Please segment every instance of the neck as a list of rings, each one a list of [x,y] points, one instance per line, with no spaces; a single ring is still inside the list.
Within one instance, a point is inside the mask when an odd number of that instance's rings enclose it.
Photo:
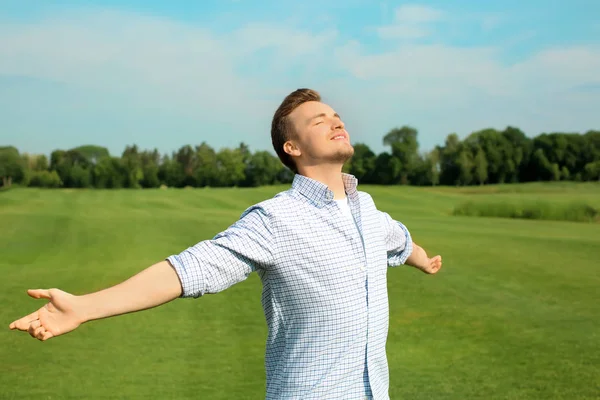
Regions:
[[[302,175],[322,183],[328,187],[334,194],[334,199],[342,199],[346,197],[345,188],[342,176],[342,169],[343,165],[331,165],[325,166],[321,165],[319,166],[305,166],[299,169],[298,173]]]

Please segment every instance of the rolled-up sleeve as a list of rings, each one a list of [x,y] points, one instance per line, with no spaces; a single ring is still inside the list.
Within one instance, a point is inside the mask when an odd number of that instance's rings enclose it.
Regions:
[[[380,212],[385,234],[385,244],[387,252],[388,267],[394,267],[403,265],[411,254],[413,249],[413,244],[411,235],[405,225],[400,222],[393,220],[390,215],[384,212]]]
[[[246,279],[250,273],[259,269],[267,269],[272,263],[275,253],[275,241],[270,218],[265,209],[257,205],[246,210],[237,222],[210,240],[202,241],[176,255],[171,255],[167,259],[174,268],[180,279],[183,291],[181,297],[197,297],[207,294],[217,293],[226,289],[233,285]]]

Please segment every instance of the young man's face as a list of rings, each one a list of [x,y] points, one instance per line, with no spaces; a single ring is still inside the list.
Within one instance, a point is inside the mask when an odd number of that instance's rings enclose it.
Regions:
[[[338,114],[329,106],[321,102],[312,101],[301,104],[288,116],[295,130],[295,137],[286,143],[284,148],[293,155],[297,166],[313,166],[321,164],[342,164],[350,158],[354,152],[348,133]]]

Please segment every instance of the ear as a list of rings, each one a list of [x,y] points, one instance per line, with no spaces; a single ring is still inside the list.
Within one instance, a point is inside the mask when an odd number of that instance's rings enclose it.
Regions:
[[[286,141],[283,146],[285,152],[290,155],[298,157],[302,154],[300,149],[297,144],[293,141]]]

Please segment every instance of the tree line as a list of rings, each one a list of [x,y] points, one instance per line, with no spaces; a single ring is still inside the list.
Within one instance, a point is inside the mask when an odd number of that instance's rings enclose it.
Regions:
[[[419,152],[418,131],[409,125],[389,130],[382,140],[387,149],[377,155],[364,143],[354,144],[355,154],[344,166],[344,171],[355,175],[361,183],[391,185],[397,184],[426,186],[437,185],[459,186],[540,181],[600,181],[600,131],[591,130],[585,133],[543,133],[533,138],[527,137],[520,129],[510,126],[503,130],[487,129],[474,132],[461,140],[456,133],[448,134],[444,143],[427,152]],[[50,156],[21,153],[13,146],[0,147],[0,174],[3,188],[15,184],[32,187],[101,188],[213,187],[249,187],[288,183],[293,180],[293,173],[284,166],[275,155],[267,151],[251,151],[244,142],[235,148],[223,148],[217,151],[204,141],[200,145],[185,145],[170,154],[160,154],[158,150],[141,150],[135,145],[127,146],[120,156],[111,155],[105,147],[93,145],[82,146],[67,150],[54,150]]]

